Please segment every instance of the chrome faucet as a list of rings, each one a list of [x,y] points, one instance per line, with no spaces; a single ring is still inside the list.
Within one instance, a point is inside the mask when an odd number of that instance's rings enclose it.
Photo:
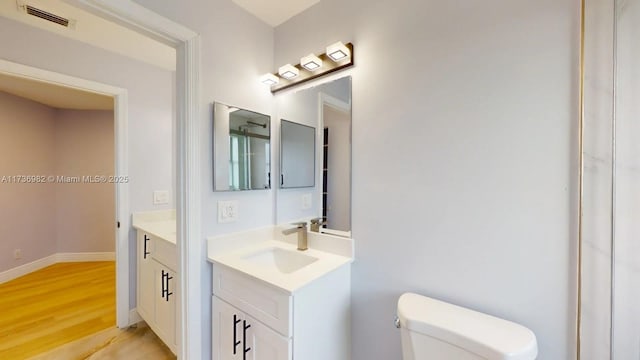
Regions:
[[[304,251],[308,249],[307,228],[307,222],[299,222],[291,224],[297,226],[294,228],[286,229],[281,232],[285,235],[289,235],[297,232],[298,236],[298,245],[297,250]]]

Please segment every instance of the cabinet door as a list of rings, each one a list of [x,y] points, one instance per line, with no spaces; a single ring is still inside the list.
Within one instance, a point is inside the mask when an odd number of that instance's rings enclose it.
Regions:
[[[137,263],[137,312],[148,322],[154,321],[155,309],[155,280],[154,273],[155,263],[151,258],[150,254],[151,250],[152,242],[149,236],[139,230],[138,235],[138,243],[137,252],[138,256]]]
[[[212,345],[213,360],[292,360],[292,351],[291,340],[280,335],[260,322],[242,312],[238,309],[213,295],[213,325],[212,334],[213,338]]]
[[[162,265],[156,262],[155,274],[156,278],[156,289],[154,294],[156,305],[156,322],[158,330],[158,334],[161,338],[170,348],[175,349],[176,345],[176,313],[177,279],[176,274]]]
[[[248,327],[246,337],[246,344],[243,344],[245,349],[251,349],[247,352],[247,356],[242,360],[292,360],[292,340],[284,337],[265,325],[249,316],[245,315],[240,330],[245,326],[245,320]]]
[[[242,334],[243,336],[242,321],[244,315],[241,311],[221,300],[217,297],[213,295],[212,310],[213,317],[212,340],[212,348],[213,360],[243,360]]]

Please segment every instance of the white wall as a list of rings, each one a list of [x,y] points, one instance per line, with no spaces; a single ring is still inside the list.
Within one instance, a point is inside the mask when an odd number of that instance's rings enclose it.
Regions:
[[[575,353],[577,186],[578,162],[577,131],[579,8],[574,0],[513,1],[405,1],[325,0],[276,29],[275,65],[296,62],[301,55],[322,51],[323,47],[338,40],[355,42],[353,85],[353,236],[356,240],[356,261],[353,266],[353,360],[400,358],[400,334],[392,323],[398,297],[405,291],[413,291],[512,320],[533,329],[539,339],[540,359],[570,359]]]
[[[129,198],[130,211],[157,210],[174,208],[173,199],[167,206],[153,206],[152,190],[169,190],[173,192],[174,187],[173,152],[173,99],[174,73],[134,60],[4,18],[0,18],[0,57],[6,60],[127,89],[128,93],[129,177]],[[135,233],[130,231],[130,269],[135,269]],[[135,276],[130,283],[130,307],[135,307]]]
[[[216,235],[271,225],[274,221],[274,190],[263,190],[236,192],[213,192],[212,157],[212,110],[214,101],[235,106],[264,114],[273,114],[272,96],[268,88],[258,81],[260,75],[273,70],[273,29],[246,12],[228,0],[193,0],[186,6],[181,2],[166,0],[136,0],[136,2],[174,21],[183,24],[200,35],[202,44],[201,58],[202,110],[201,130],[202,162],[202,225],[201,250],[202,290],[202,306],[203,358],[208,359],[211,355],[210,341],[211,337],[211,266],[206,260],[206,236]],[[238,222],[226,224],[217,224],[217,204],[218,200],[237,200],[239,217]]]

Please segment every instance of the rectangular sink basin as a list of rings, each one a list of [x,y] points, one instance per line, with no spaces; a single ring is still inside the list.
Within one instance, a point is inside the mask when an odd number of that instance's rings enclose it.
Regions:
[[[294,272],[318,260],[318,258],[293,250],[288,250],[276,247],[273,247],[264,249],[248,255],[242,258],[244,260],[252,264],[267,268],[273,269],[282,273],[287,274]]]

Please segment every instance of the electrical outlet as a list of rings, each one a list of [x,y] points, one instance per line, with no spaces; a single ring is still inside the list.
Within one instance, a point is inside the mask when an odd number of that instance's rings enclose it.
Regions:
[[[17,260],[22,258],[21,251],[21,249],[15,249],[14,252],[14,259],[16,259]]]
[[[167,191],[154,191],[153,194],[153,201],[154,205],[161,205],[168,204],[169,202],[169,192]]]
[[[302,195],[301,202],[302,203],[301,206],[302,210],[306,210],[311,208],[312,200],[312,194],[309,193],[307,194]]]
[[[238,220],[238,201],[218,201],[218,223],[227,223],[234,222]]]

